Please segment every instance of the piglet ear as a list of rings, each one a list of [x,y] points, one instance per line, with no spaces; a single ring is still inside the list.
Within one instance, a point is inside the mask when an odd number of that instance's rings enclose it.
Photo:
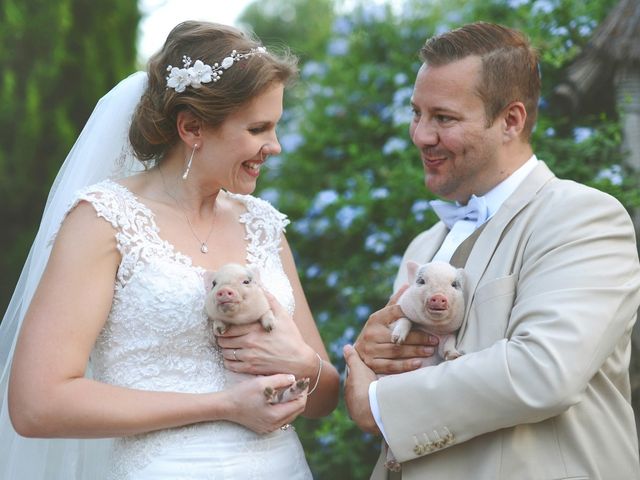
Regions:
[[[203,276],[203,280],[205,287],[205,289],[208,293],[212,288],[212,283],[215,277],[216,273],[216,271],[212,271],[206,270]]]
[[[413,261],[408,261],[406,265],[407,266],[408,280],[410,284],[414,282],[416,275],[416,273],[419,267],[419,264]]]
[[[258,267],[254,265],[249,265],[245,268],[250,272],[252,276],[254,281],[259,284],[260,284],[260,271]]]
[[[466,274],[463,268],[457,268],[456,271],[456,279],[462,288],[464,287],[466,280]]]

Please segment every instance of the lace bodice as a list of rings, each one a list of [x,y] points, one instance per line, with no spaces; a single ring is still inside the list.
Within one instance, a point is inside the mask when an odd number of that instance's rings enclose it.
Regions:
[[[136,389],[199,393],[218,391],[224,388],[224,368],[218,347],[210,337],[204,305],[205,292],[204,269],[193,265],[189,257],[175,250],[171,244],[163,239],[154,219],[154,214],[127,189],[118,183],[107,180],[80,191],[72,207],[84,200],[92,204],[98,215],[110,223],[115,230],[116,245],[122,257],[115,281],[112,307],[107,320],[97,339],[91,357],[94,378],[107,383]],[[258,267],[264,284],[289,312],[293,314],[294,302],[291,286],[283,270],[279,255],[281,234],[288,223],[287,218],[266,202],[251,196],[228,194],[236,201],[244,205],[246,210],[237,220],[245,225],[247,245],[247,263]],[[215,422],[125,438],[116,443],[113,478],[128,478],[129,472],[144,467],[156,453],[178,436],[182,439],[203,429],[210,430],[208,435],[225,428],[225,434],[255,442],[262,438],[238,425],[225,422]]]

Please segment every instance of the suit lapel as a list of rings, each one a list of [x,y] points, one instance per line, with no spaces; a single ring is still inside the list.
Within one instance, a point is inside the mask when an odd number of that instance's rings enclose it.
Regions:
[[[425,245],[421,252],[424,256],[423,263],[431,261],[441,247],[443,242],[449,231],[449,230],[442,221],[441,221],[434,225],[430,231],[430,235],[432,232],[432,239],[425,243]]]
[[[513,219],[536,195],[547,182],[555,177],[544,162],[540,161],[538,165],[522,182],[513,194],[510,195],[492,218],[488,220],[484,229],[476,241],[464,266],[467,279],[465,286],[465,295],[467,299],[464,319],[458,335],[458,341],[463,337],[477,287],[497,247],[508,230],[508,226]]]

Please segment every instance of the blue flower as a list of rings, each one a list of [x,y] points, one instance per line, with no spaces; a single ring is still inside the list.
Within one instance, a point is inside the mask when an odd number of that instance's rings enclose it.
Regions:
[[[408,80],[408,76],[404,73],[397,73],[394,77],[394,83],[397,87],[398,86],[406,84]]]
[[[553,12],[554,6],[552,2],[548,0],[537,0],[533,5],[531,12],[532,15],[536,15],[540,13],[548,13],[546,14]]]
[[[404,139],[396,137],[392,137],[387,140],[382,149],[383,154],[388,155],[392,153],[406,150],[408,146],[408,142]]]
[[[413,94],[413,87],[409,86],[406,86],[395,91],[393,96],[393,100],[392,102],[394,106],[407,107],[411,98]]]
[[[279,197],[279,193],[276,189],[272,188],[267,188],[263,190],[262,190],[259,197],[263,199],[275,206],[278,204]]]
[[[590,138],[594,132],[592,128],[580,127],[576,127],[573,131],[574,138],[576,142],[576,143],[580,143]]]
[[[328,434],[320,435],[318,438],[318,442],[319,442],[321,446],[326,447],[330,446],[334,443],[336,439],[335,435],[331,433],[326,433]]]
[[[325,311],[322,311],[315,315],[316,320],[320,323],[323,324],[327,322],[330,318],[330,316],[329,312]]]
[[[388,258],[387,262],[390,266],[398,268],[401,264],[402,260],[402,256],[396,254]]]
[[[356,330],[350,326],[345,329],[345,330],[341,336],[333,342],[331,342],[329,348],[334,355],[338,357],[342,357],[343,348],[345,344],[350,344],[354,342]]]
[[[348,35],[353,31],[353,26],[351,22],[348,18],[344,16],[340,16],[335,20],[332,28],[334,33],[338,35]]]
[[[311,220],[308,218],[302,218],[292,223],[292,229],[297,232],[304,236],[310,235],[311,229]]]
[[[334,190],[322,190],[316,194],[316,196],[310,209],[310,214],[315,215],[322,213],[326,207],[336,202],[339,198],[339,194]]]
[[[412,205],[411,210],[415,217],[419,221],[424,221],[424,214],[430,207],[429,201],[425,200],[418,200]]]
[[[413,93],[413,88],[408,86],[399,89],[395,92],[391,104],[387,106],[387,115],[391,115],[395,126],[405,125],[411,122],[413,115],[413,113],[410,107],[410,99]]]
[[[355,312],[357,318],[361,321],[365,321],[370,316],[371,312],[371,307],[367,305],[363,304],[361,304],[356,307]]]
[[[282,149],[288,153],[292,153],[296,151],[300,146],[304,144],[304,137],[300,134],[296,132],[291,132],[280,136],[279,139]]]
[[[347,54],[349,50],[349,41],[344,38],[335,38],[329,42],[327,47],[327,51],[329,55],[336,56],[343,56]]]
[[[330,225],[329,219],[325,218],[319,218],[312,223],[313,230],[312,233],[318,236],[322,235],[329,229]]]
[[[335,272],[332,272],[328,274],[326,278],[326,282],[327,286],[331,287],[335,287],[337,284],[339,279],[339,275]]]
[[[340,208],[336,214],[336,219],[343,230],[349,228],[353,221],[364,214],[365,209],[361,206],[356,206],[346,205]]]
[[[623,181],[624,177],[621,165],[612,165],[599,171],[596,177],[597,180],[607,180],[613,185],[621,185]]]
[[[428,200],[421,199],[416,201],[415,201],[411,208],[412,213],[416,214],[427,210],[430,208],[430,204]]]
[[[309,266],[306,271],[306,276],[309,278],[315,278],[320,274],[321,270],[319,266],[314,264],[314,265]]]
[[[362,83],[369,83],[370,79],[370,73],[368,69],[362,68],[359,73],[359,81]]]
[[[385,6],[380,4],[372,3],[367,4],[363,3],[362,6],[362,18],[364,23],[377,23],[384,22],[387,17],[387,12]]]
[[[339,159],[343,157],[344,157],[344,151],[341,149],[337,147],[326,147],[323,151],[323,155],[328,158],[333,159]]]
[[[365,249],[373,252],[377,254],[381,254],[385,252],[388,244],[392,239],[391,235],[386,232],[376,232],[371,234],[366,238],[365,243]]]
[[[327,71],[327,64],[315,61],[307,61],[304,65],[301,71],[301,76],[304,78],[308,78],[312,76],[317,76],[321,77],[325,75]]]
[[[326,116],[331,117],[342,117],[345,115],[346,111],[343,105],[335,104],[330,104],[332,105],[328,105],[325,109],[325,112]]]
[[[374,199],[383,199],[388,197],[389,195],[389,190],[385,187],[379,187],[371,191],[371,197]]]

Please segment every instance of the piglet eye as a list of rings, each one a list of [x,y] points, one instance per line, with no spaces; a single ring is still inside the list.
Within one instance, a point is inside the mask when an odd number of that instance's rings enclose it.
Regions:
[[[416,284],[420,285],[424,285],[425,283],[425,282],[424,278],[420,277],[419,276],[416,280]]]
[[[217,281],[213,280],[215,281],[212,281],[212,288],[216,286],[217,285]]]
[[[243,282],[243,284],[247,285],[251,283],[250,279],[245,279]]]
[[[458,289],[460,288],[460,283],[456,280],[457,281],[453,281],[451,285],[453,288]]]

